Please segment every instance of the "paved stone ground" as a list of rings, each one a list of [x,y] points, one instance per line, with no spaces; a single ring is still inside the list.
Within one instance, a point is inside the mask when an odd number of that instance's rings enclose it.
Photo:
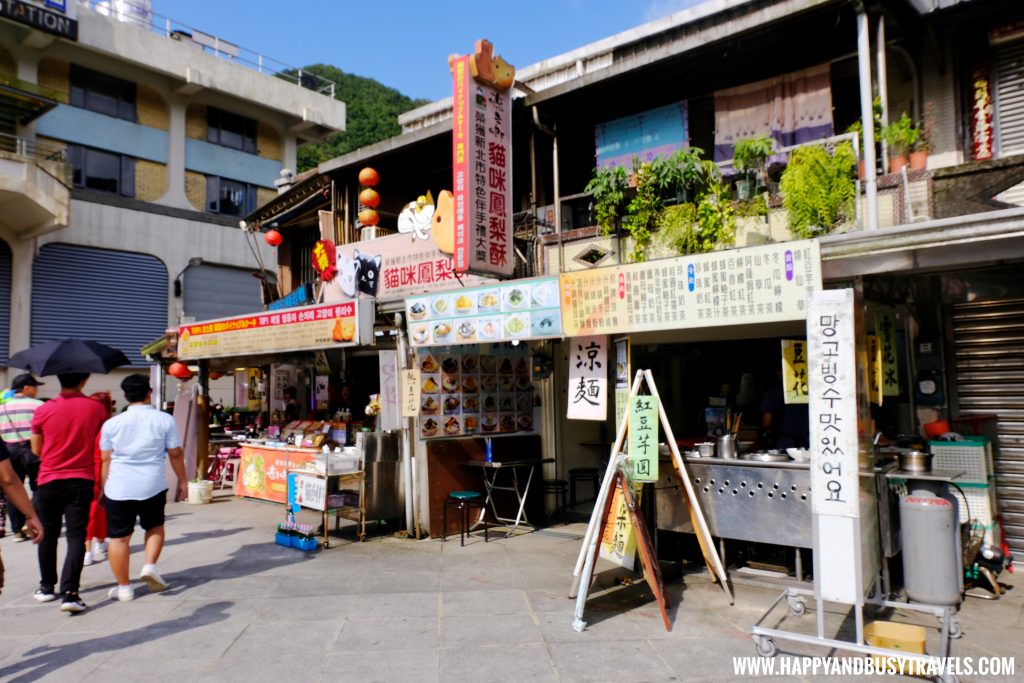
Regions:
[[[344,539],[328,550],[310,554],[276,546],[270,541],[281,507],[219,495],[212,506],[169,505],[168,544],[159,568],[172,587],[155,595],[139,585],[135,602],[118,604],[105,597],[112,581],[106,561],[84,569],[82,594],[90,609],[75,617],[60,613],[56,603],[38,604],[30,597],[37,580],[34,545],[0,540],[9,583],[0,599],[0,680],[5,681],[377,681],[603,680],[608,681],[724,680],[733,678],[733,657],[755,654],[747,632],[779,591],[737,585],[735,606],[729,606],[721,590],[700,573],[670,580],[672,632],[666,632],[646,585],[618,586],[613,579],[622,574],[604,566],[587,609],[588,628],[581,634],[571,629],[573,602],[565,598],[584,525],[576,524],[484,543],[475,536],[464,549],[456,542],[401,540],[383,535],[358,544]],[[966,636],[953,647],[956,655],[1019,655],[1024,641],[1024,597],[1019,590],[998,602],[967,601],[963,615]],[[786,618],[787,627],[813,631],[814,617]],[[780,646],[784,652],[823,655],[823,648]],[[1024,656],[1017,662],[1018,680],[1024,677]],[[137,555],[133,555],[133,574],[142,566]],[[829,614],[837,628],[844,614]],[[136,533],[134,550],[141,549],[141,532]],[[1019,576],[1004,575],[1008,582],[1020,584]]]

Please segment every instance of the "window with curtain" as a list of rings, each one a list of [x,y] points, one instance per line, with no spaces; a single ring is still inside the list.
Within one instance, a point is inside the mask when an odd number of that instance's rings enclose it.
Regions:
[[[255,210],[257,188],[251,184],[215,176],[207,176],[206,182],[207,188],[207,211],[230,216],[244,216]]]

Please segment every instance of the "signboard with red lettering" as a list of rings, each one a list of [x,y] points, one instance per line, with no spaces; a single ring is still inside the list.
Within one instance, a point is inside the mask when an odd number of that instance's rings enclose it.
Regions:
[[[453,181],[455,237],[454,265],[457,272],[472,272],[510,277],[513,271],[512,188],[511,105],[510,93],[481,83],[472,77],[469,63],[473,56],[462,56],[451,61],[453,80]]]
[[[320,276],[322,281],[327,282],[333,280],[337,273],[336,260],[336,248],[333,240],[318,240],[312,250],[312,266]]]
[[[277,352],[343,347],[372,343],[373,307],[356,300],[340,303],[301,307],[276,311],[263,311],[246,316],[211,320],[179,327],[178,357],[182,359],[219,358]]]
[[[992,158],[994,153],[994,141],[992,115],[993,108],[991,94],[989,68],[985,65],[979,65],[973,70],[972,79],[972,100],[971,123],[972,146],[973,158],[977,160],[984,160]]]

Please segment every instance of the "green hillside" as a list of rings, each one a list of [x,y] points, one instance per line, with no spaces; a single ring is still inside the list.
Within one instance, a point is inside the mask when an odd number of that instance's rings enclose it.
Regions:
[[[334,66],[318,64],[304,67],[304,71],[313,73],[336,83],[335,97],[345,102],[347,110],[346,131],[329,137],[325,142],[305,145],[298,150],[298,171],[302,172],[322,162],[400,133],[401,129],[397,121],[398,115],[429,102],[424,99],[413,99],[373,79],[346,73]]]

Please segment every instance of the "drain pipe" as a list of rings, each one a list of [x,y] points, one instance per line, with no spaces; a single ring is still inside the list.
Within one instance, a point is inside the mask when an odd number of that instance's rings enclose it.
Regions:
[[[403,431],[401,442],[402,472],[406,482],[405,493],[405,516],[407,533],[419,540],[419,522],[416,514],[416,486],[410,444],[411,436],[414,432],[413,418],[402,417]],[[408,349],[405,334],[402,329],[403,317],[402,313],[396,313],[394,320],[397,336],[398,363],[400,372],[408,368]]]
[[[540,122],[538,108],[533,105],[532,110],[533,123],[535,127],[552,138],[552,162],[555,228],[559,237],[559,272],[564,272],[564,255],[562,245],[562,230],[559,171],[558,137],[555,130],[546,126]]]
[[[887,65],[885,29],[885,18],[883,13],[878,19],[876,35],[876,63],[878,90],[881,106],[881,124],[883,128],[889,124],[889,109],[887,85]],[[889,152],[886,146],[882,145],[882,161],[883,169],[888,169]]]
[[[877,179],[872,99],[871,72],[870,29],[869,18],[863,3],[857,3],[858,52],[859,79],[862,122],[862,132],[864,144],[863,150],[865,166],[866,214],[868,230],[877,230],[878,223]]]

